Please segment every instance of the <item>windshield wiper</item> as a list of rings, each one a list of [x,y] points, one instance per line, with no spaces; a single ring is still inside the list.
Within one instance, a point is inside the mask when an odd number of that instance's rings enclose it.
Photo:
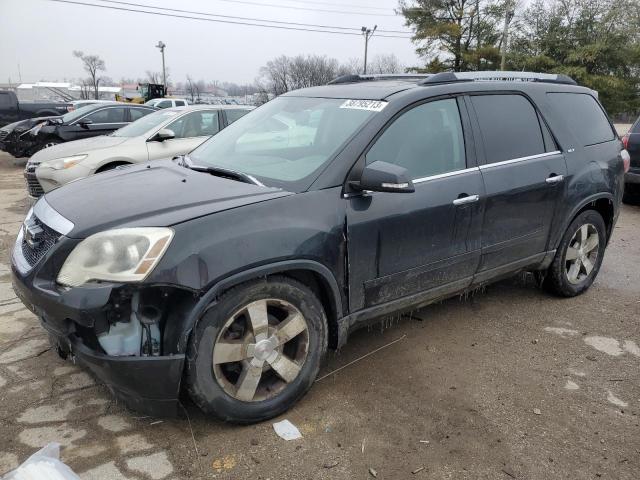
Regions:
[[[265,186],[254,177],[245,173],[217,166],[207,166],[194,164],[187,155],[183,155],[173,158],[177,160],[179,165],[190,169],[196,171],[208,173],[217,176],[260,186]]]

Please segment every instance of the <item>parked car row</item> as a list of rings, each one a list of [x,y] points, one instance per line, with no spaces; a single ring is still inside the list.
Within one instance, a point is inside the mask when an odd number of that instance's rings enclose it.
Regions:
[[[108,134],[156,110],[154,107],[116,102],[98,102],[72,109],[64,115],[29,119],[3,127],[0,131],[0,149],[4,150],[16,157],[29,157],[44,148],[74,140]]]
[[[155,112],[108,136],[47,148],[32,158],[37,183],[45,190],[90,174],[40,197],[25,220],[12,252],[12,277],[17,296],[40,318],[58,352],[93,371],[126,405],[153,415],[176,414],[182,388],[203,411],[228,421],[251,423],[277,416],[297,402],[313,385],[327,350],[344,346],[351,331],[402,310],[409,310],[471,290],[520,271],[532,271],[548,291],[569,298],[585,292],[596,278],[619,214],[629,155],[593,91],[562,75],[515,72],[458,72],[421,76],[345,76],[327,85],[286,93],[246,115],[204,142],[204,138],[247,110],[183,107]],[[106,165],[179,155],[183,155],[90,175]]]
[[[250,111],[252,107],[221,107],[192,106],[163,109],[152,113],[106,135],[96,136],[57,145],[41,150],[31,157],[26,165],[25,174],[29,195],[36,198],[49,191],[74,180],[125,165],[172,157],[188,153],[223,128]],[[128,106],[129,114],[146,113],[149,107],[139,106]],[[116,107],[110,105],[107,109],[113,111]],[[92,118],[86,115],[81,118]]]

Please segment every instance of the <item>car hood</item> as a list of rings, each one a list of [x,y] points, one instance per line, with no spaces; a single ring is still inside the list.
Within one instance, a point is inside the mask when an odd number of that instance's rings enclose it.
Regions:
[[[88,153],[95,150],[115,147],[130,139],[126,137],[98,136],[89,138],[63,143],[46,148],[39,151],[30,158],[30,163],[39,163],[69,156]]]
[[[152,226],[169,226],[214,213],[293,194],[280,189],[255,185],[214,176],[208,173],[198,172],[178,165],[170,160],[162,160],[117,169],[72,182],[47,194],[43,197],[50,206],[75,225],[68,236],[74,238],[84,238],[99,231],[119,227]]]

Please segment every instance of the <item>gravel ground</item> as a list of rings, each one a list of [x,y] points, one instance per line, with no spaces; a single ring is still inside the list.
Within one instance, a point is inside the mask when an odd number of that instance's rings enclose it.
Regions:
[[[639,479],[640,463],[640,207],[624,206],[598,279],[585,295],[572,299],[553,298],[540,290],[524,275],[491,286],[465,298],[455,298],[354,334],[343,351],[330,355],[322,375],[397,339],[401,340],[317,383],[299,404],[283,416],[298,426],[304,438],[286,443],[274,434],[271,422],[245,427],[229,425],[207,418],[187,403],[188,417],[162,420],[138,416],[114,401],[105,387],[79,368],[56,357],[37,321],[16,299],[10,287],[9,251],[28,205],[21,175],[23,163],[0,155],[0,458],[0,474],[13,468],[50,440],[63,444],[62,459],[84,480],[215,478],[222,479],[368,479],[428,478],[433,479],[586,479],[590,478]]]

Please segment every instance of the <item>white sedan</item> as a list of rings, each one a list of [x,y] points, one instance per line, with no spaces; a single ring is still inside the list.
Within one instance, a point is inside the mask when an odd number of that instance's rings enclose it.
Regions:
[[[108,135],[84,139],[60,144],[41,150],[31,157],[26,167],[25,175],[36,178],[45,193],[74,180],[82,178],[123,165],[173,157],[188,153],[216,133],[254,108],[247,106],[212,106],[205,105],[165,109],[148,115]]]

